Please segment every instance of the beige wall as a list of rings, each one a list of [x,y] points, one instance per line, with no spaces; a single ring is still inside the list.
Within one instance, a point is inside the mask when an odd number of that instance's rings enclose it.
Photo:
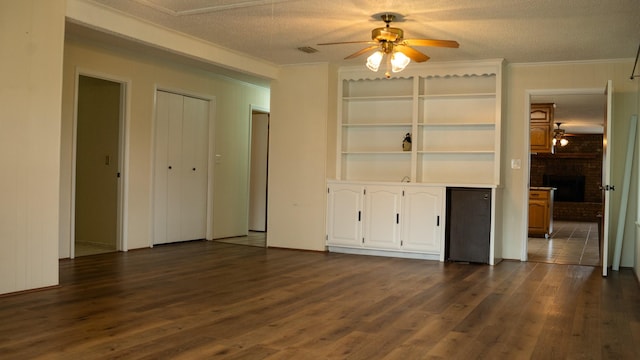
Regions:
[[[125,207],[126,211],[124,236],[127,250],[151,246],[152,199],[153,127],[154,97],[156,87],[215,99],[215,153],[221,155],[220,161],[214,168],[213,238],[247,234],[247,184],[250,110],[251,104],[269,109],[269,89],[215,76],[211,73],[128,52],[98,47],[80,41],[67,41],[65,45],[64,70],[63,114],[62,125],[60,233],[59,254],[61,258],[69,256],[70,244],[72,142],[75,81],[77,71],[128,83],[127,150],[124,173],[128,189]]]
[[[630,116],[638,113],[638,81],[628,80],[634,61],[623,60],[619,61],[563,63],[551,64],[517,64],[508,66],[506,74],[507,80],[505,93],[507,105],[506,112],[503,116],[503,155],[502,166],[504,178],[503,257],[509,259],[521,259],[527,223],[523,215],[526,208],[526,189],[529,160],[526,146],[527,142],[528,112],[525,108],[526,92],[533,90],[585,89],[599,88],[603,91],[608,80],[613,80],[614,94],[614,116],[611,136],[613,140],[612,157],[613,168],[612,182],[618,189],[622,189],[622,178],[624,171],[624,160],[627,144],[627,132]],[[634,175],[630,194],[629,209],[625,230],[623,247],[622,266],[634,266],[635,221],[637,204],[637,176]],[[616,236],[616,230],[621,191],[612,192],[610,239],[611,250]],[[522,169],[515,170],[510,168],[511,159],[522,159]]]
[[[315,250],[325,250],[325,238],[327,158],[327,144],[331,143],[327,137],[328,123],[335,124],[335,107],[328,105],[335,102],[337,94],[335,83],[337,72],[327,64],[307,65],[286,67],[281,70],[279,79],[272,82],[272,104],[271,111],[268,216],[268,246]]]
[[[58,210],[60,127],[60,102],[61,98],[65,0],[0,1],[0,46],[2,50],[0,74],[0,150],[0,264],[0,294],[58,284],[58,266],[56,246],[58,241]]]

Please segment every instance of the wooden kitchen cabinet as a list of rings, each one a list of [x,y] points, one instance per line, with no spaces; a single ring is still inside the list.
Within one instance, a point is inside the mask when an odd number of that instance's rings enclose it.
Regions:
[[[538,153],[552,153],[553,149],[552,140],[553,136],[554,116],[554,109],[552,103],[547,103],[543,104],[531,104],[530,123],[530,146],[531,152]]]
[[[529,220],[528,233],[530,237],[538,237],[543,236],[547,238],[550,236],[553,230],[553,188],[531,188],[529,192]]]

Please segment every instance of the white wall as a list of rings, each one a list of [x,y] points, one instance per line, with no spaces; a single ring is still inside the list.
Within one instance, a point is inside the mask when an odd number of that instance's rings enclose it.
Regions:
[[[627,139],[627,132],[630,116],[638,112],[638,82],[628,80],[633,64],[631,60],[564,63],[526,64],[514,64],[507,67],[506,99],[507,109],[503,117],[503,144],[502,171],[504,176],[503,223],[503,257],[509,259],[520,259],[523,247],[523,237],[526,232],[527,222],[522,216],[526,208],[526,181],[529,156],[525,145],[528,125],[528,111],[525,107],[526,91],[531,90],[576,89],[583,88],[605,88],[607,80],[613,80],[614,84],[613,128],[610,135],[613,139],[612,159],[614,170],[612,176],[612,183],[621,190]],[[630,194],[629,209],[624,236],[622,266],[634,266],[635,221],[637,204],[637,176],[634,175]],[[612,192],[610,239],[612,247],[616,234],[616,224],[621,191]],[[511,159],[522,159],[522,168],[514,170],[510,168]]]
[[[329,123],[335,124],[335,113],[329,104],[335,102],[337,92],[334,85],[337,72],[327,64],[283,67],[279,79],[272,82],[272,95],[271,112],[268,213],[268,246],[324,251],[325,237],[327,158],[327,128]]]
[[[60,207],[61,221],[59,252],[60,258],[69,257],[70,231],[71,165],[75,80],[76,70],[129,82],[129,111],[127,127],[128,151],[125,161],[129,165],[124,170],[128,186],[127,213],[125,235],[129,249],[151,246],[153,135],[154,97],[156,87],[197,95],[215,98],[215,153],[222,155],[214,170],[213,238],[243,235],[247,232],[248,201],[247,192],[248,151],[250,108],[251,104],[268,109],[270,100],[269,89],[217,76],[208,72],[183,66],[138,54],[93,45],[79,40],[65,42],[62,134]]]
[[[63,58],[65,0],[22,0],[0,2],[0,45],[1,51],[0,123],[0,249],[0,293],[6,293],[58,284],[58,263],[57,259],[60,126],[60,104],[62,84],[61,70]]]

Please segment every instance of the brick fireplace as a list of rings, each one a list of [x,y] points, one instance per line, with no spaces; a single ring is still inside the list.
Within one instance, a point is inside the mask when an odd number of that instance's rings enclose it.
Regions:
[[[568,135],[569,143],[564,147],[557,146],[554,154],[531,154],[530,186],[552,186],[557,188],[556,197],[554,204],[554,220],[596,221],[596,216],[602,209],[602,192],[600,188],[602,180],[602,135],[598,134]]]

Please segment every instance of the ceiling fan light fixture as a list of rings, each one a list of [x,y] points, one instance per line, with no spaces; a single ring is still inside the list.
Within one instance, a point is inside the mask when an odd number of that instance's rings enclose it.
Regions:
[[[560,128],[560,125],[563,123],[557,122],[556,124],[558,129],[554,129],[554,136],[552,139],[552,145],[555,146],[559,143],[562,147],[566,146],[569,142],[567,138],[566,140],[565,134],[565,130]]]
[[[391,55],[391,59],[392,71],[395,73],[399,72],[405,69],[405,68],[410,62],[410,58],[408,57],[404,54],[400,52],[395,52]]]
[[[366,66],[373,72],[377,72],[384,56],[384,54],[382,51],[378,50],[371,55],[367,58]]]
[[[372,50],[378,50],[367,58],[366,65],[371,71],[377,72],[383,60],[386,68],[385,77],[390,78],[392,72],[396,73],[401,71],[412,61],[419,63],[429,60],[429,57],[413,47],[431,46],[442,47],[458,48],[459,44],[455,41],[451,40],[419,39],[405,39],[403,30],[395,27],[391,27],[390,24],[399,17],[402,21],[403,16],[398,14],[386,13],[383,13],[372,16],[375,18],[379,18],[385,22],[385,27],[374,28],[371,33],[371,41],[349,41],[320,43],[317,45],[330,45],[343,44],[366,43],[368,46],[344,58],[346,60],[360,56]],[[399,52],[395,51],[400,48]]]

